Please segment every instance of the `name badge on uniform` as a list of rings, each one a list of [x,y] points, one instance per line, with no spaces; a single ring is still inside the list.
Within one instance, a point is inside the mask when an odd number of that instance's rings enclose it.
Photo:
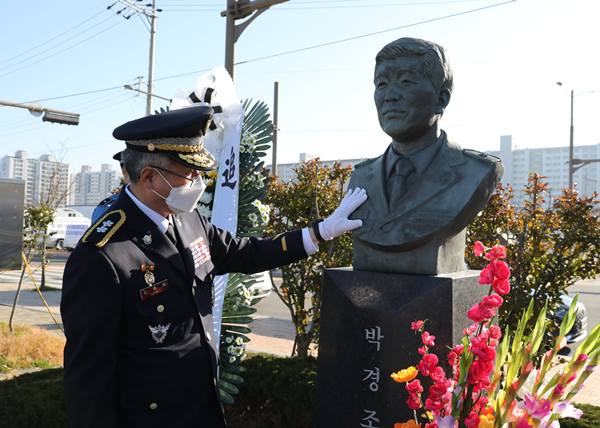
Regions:
[[[193,256],[194,262],[194,268],[196,269],[211,259],[211,256],[209,250],[203,237],[201,237],[194,241],[189,244]]]
[[[144,300],[155,295],[163,292],[169,289],[168,279],[150,286],[140,290],[141,300]]]

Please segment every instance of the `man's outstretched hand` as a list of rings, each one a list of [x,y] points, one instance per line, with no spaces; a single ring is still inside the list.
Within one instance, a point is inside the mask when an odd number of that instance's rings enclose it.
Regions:
[[[319,231],[323,239],[329,240],[339,236],[348,231],[350,231],[362,226],[362,220],[349,220],[348,216],[367,200],[367,195],[366,190],[357,187],[349,190],[338,207],[332,215],[319,224]]]

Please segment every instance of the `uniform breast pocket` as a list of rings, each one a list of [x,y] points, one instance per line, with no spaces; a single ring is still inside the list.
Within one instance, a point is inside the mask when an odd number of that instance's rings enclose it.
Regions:
[[[160,417],[159,415],[172,408],[183,403],[185,399],[184,392],[184,386],[182,382],[167,383],[134,387],[126,387],[121,392],[121,404],[124,409],[131,411],[145,412]],[[156,426],[169,426],[169,421],[165,420],[163,425],[159,423],[155,419]]]
[[[369,210],[358,210],[351,214],[350,219],[358,219],[362,220],[362,226],[354,230],[353,233],[358,236],[371,230],[373,226],[373,221],[369,219]]]
[[[156,284],[152,287],[140,291],[141,299],[135,303],[140,315],[144,317],[148,317],[160,315],[165,316],[169,314],[176,313],[180,305],[177,291],[169,286],[168,281],[166,280]],[[157,292],[152,289],[158,289],[163,291]],[[150,289],[149,293],[145,292]]]
[[[214,271],[215,267],[211,260],[210,260],[195,269],[195,276],[202,282],[211,283],[214,277]]]

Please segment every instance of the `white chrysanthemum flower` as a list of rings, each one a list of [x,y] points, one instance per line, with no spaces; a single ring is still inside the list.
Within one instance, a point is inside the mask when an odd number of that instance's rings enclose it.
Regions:
[[[240,149],[240,153],[244,153],[246,152],[246,148],[244,144],[241,144],[239,148]]]
[[[261,181],[257,184],[256,188],[259,189],[263,188],[265,185],[263,181]]]
[[[269,220],[269,216],[267,215],[262,215],[261,217],[264,224],[267,224]]]
[[[232,309],[235,311],[239,310],[238,309],[238,305],[233,305]]]
[[[233,339],[233,337],[232,336],[228,336],[227,338],[226,336],[226,342],[228,343],[232,343]]]
[[[213,194],[209,192],[204,192],[200,197],[199,202],[207,205],[211,203],[213,199]]]
[[[230,354],[234,354],[236,347],[234,345],[230,345],[227,349],[227,353]]]
[[[263,204],[260,202],[261,201],[257,199],[255,200],[250,204],[260,209],[260,206]]]
[[[248,216],[249,220],[254,223],[256,223],[258,221],[258,217],[256,213],[250,213]]]
[[[238,305],[242,302],[242,298],[238,297],[236,297],[236,304],[238,304]]]
[[[211,218],[212,214],[212,211],[206,205],[202,204],[198,204],[198,210],[200,214],[207,218]]]
[[[234,351],[234,354],[237,356],[241,356],[244,352],[244,348],[242,347],[236,347]]]
[[[267,206],[263,205],[262,205],[259,207],[259,211],[262,213],[267,213],[268,211],[268,210]]]
[[[229,360],[230,363],[234,363],[236,361],[236,357],[235,356],[231,356]]]
[[[238,337],[235,339],[235,343],[238,345],[242,345],[243,344],[243,340],[242,337]]]
[[[250,299],[246,299],[245,302],[245,306],[250,307],[252,303],[252,300]]]
[[[247,290],[244,294],[247,299],[249,299],[253,297],[253,295],[251,291]]]

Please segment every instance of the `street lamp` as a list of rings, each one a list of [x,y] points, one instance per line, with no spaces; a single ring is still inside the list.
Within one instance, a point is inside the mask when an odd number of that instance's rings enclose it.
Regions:
[[[161,96],[155,95],[155,94],[143,91],[130,85],[124,85],[124,88],[130,90],[136,91],[139,93],[145,94],[149,96],[150,97],[154,97],[165,100],[171,102],[172,100]]]
[[[4,101],[0,101],[0,105],[22,108],[28,109],[33,116],[38,117],[44,113],[43,121],[47,122],[71,125],[78,125],[80,116],[78,113],[74,113],[63,111],[46,108],[43,108],[39,103],[35,102],[28,104],[22,104]]]
[[[574,93],[572,89],[570,92],[571,104],[570,127],[570,135],[569,158],[569,189],[573,189],[573,176],[574,172],[588,164],[596,162],[600,162],[600,159],[586,159],[588,160],[575,159],[573,158],[574,148],[574,136],[573,113],[573,105]],[[600,91],[591,91],[582,94],[578,94],[577,96],[590,94]],[[557,82],[557,85],[561,87],[563,86],[562,82]],[[576,168],[574,168],[574,165],[581,165]]]

